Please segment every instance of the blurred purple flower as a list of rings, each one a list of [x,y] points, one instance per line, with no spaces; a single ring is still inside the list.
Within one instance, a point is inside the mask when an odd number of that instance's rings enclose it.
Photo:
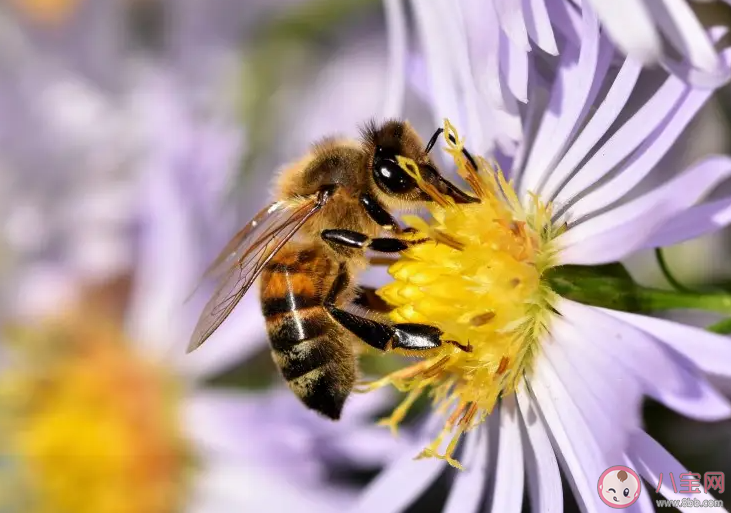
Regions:
[[[728,338],[678,323],[581,304],[553,295],[549,302],[558,314],[548,311],[535,315],[536,326],[545,322],[546,330],[540,337],[526,336],[524,350],[531,362],[519,371],[515,391],[502,395],[483,424],[470,422],[486,411],[479,403],[492,385],[470,374],[482,364],[487,373],[503,374],[514,367],[513,354],[501,372],[485,332],[468,331],[475,358],[490,357],[482,362],[457,351],[444,369],[442,407],[424,427],[424,439],[408,447],[364,492],[356,511],[400,512],[423,494],[443,471],[452,446],[441,456],[431,444],[425,453],[439,459],[413,461],[415,454],[437,435],[436,446],[446,435],[459,433],[461,412],[468,428],[459,458],[467,469],[454,476],[444,512],[521,511],[525,488],[534,511],[563,511],[561,473],[566,476],[582,511],[603,511],[595,483],[605,469],[618,464],[632,467],[656,489],[660,472],[684,473],[688,470],[642,429],[641,404],[645,395],[684,415],[703,422],[731,418],[731,404],[711,383],[711,379],[729,379],[731,354]],[[529,218],[514,217],[527,223],[552,201],[553,211],[549,226],[563,227],[545,249],[555,253],[553,266],[571,265],[594,266],[617,261],[640,249],[672,244],[716,230],[731,222],[731,198],[695,205],[720,182],[731,177],[731,157],[709,156],[670,179],[643,191],[644,180],[652,171],[666,173],[662,159],[713,91],[691,85],[674,74],[643,73],[640,64],[628,57],[614,70],[615,48],[600,30],[599,18],[591,8],[584,8],[573,25],[582,44],[576,47],[565,37],[557,38],[558,60],[537,65],[550,72],[528,81],[527,106],[519,110],[522,137],[513,157],[501,157],[501,166],[512,179],[517,196],[506,193],[506,202],[519,202]],[[488,277],[465,278],[445,268],[443,282],[437,273],[426,275],[438,262],[413,260],[393,273],[409,294],[402,297],[405,315],[449,315],[453,326],[483,308],[499,308],[485,302],[493,276],[483,269],[502,268],[503,262],[480,262],[479,255],[489,251],[462,234],[457,240],[470,241],[459,255],[472,255]],[[433,89],[434,102],[460,114],[476,107],[451,89]],[[416,367],[407,369],[411,391],[432,386],[437,373],[426,367],[424,385],[415,385]],[[458,289],[461,278],[474,298],[462,302],[447,291]],[[634,509],[653,512],[650,494],[643,493]],[[667,498],[682,498],[665,479],[659,490]],[[482,133],[467,122],[466,147]],[[491,121],[490,111],[475,110],[472,118]],[[425,274],[403,279],[419,265],[426,266]],[[478,413],[464,413],[469,404],[477,404]],[[460,370],[458,358],[464,358],[470,367]],[[440,49],[449,46],[432,32]],[[630,102],[630,96],[639,94],[643,102]],[[459,380],[462,371],[474,380]],[[438,425],[450,417],[443,431]],[[420,293],[430,300],[420,304]]]

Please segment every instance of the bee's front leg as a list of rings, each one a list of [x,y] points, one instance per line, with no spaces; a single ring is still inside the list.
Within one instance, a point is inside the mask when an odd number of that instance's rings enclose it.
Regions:
[[[383,253],[397,253],[405,250],[414,245],[428,241],[429,239],[408,240],[396,238],[371,238],[364,234],[355,231],[343,229],[328,229],[321,232],[322,239],[332,245],[355,249],[369,249]]]

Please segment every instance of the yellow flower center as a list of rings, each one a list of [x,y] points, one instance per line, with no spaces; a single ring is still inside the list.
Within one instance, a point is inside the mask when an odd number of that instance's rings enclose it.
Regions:
[[[452,455],[461,434],[485,419],[501,395],[513,392],[531,366],[549,318],[552,293],[542,279],[544,272],[554,264],[555,250],[552,241],[560,230],[551,223],[551,206],[542,204],[534,195],[526,208],[522,205],[510,184],[483,159],[478,159],[476,170],[462,154],[462,144],[448,120],[445,124],[445,140],[459,172],[471,186],[481,203],[457,205],[421,180],[417,165],[405,158],[400,164],[435,201],[430,210],[433,219],[430,223],[410,215],[405,220],[418,231],[413,237],[432,239],[406,251],[389,270],[395,281],[380,289],[379,294],[394,307],[391,317],[394,322],[415,322],[437,326],[444,332],[443,341],[454,341],[429,352],[421,361],[368,385],[370,389],[391,384],[400,390],[409,392],[404,401],[384,423],[394,430],[418,397],[428,390],[438,410],[448,417],[444,430],[422,455],[440,457],[459,467]],[[450,435],[450,440],[444,453],[439,454],[439,446]],[[458,345],[469,346],[470,351],[461,350]]]
[[[0,452],[0,511],[21,511],[33,513],[165,513],[177,511],[188,466],[185,449],[178,422],[178,391],[170,378],[154,366],[135,355],[114,325],[88,315],[84,317],[70,317],[39,327],[13,330],[8,338],[20,359],[8,369],[0,370],[0,432],[3,442]]]

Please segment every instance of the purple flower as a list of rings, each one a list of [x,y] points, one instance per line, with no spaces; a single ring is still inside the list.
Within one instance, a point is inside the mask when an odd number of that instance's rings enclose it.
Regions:
[[[603,511],[596,482],[605,470],[618,464],[630,467],[656,488],[660,472],[679,474],[688,470],[642,429],[640,406],[645,395],[690,418],[707,422],[731,417],[731,404],[711,383],[712,379],[730,377],[728,338],[675,322],[585,304],[563,297],[552,276],[571,277],[576,265],[595,273],[597,265],[615,262],[639,250],[674,244],[715,230],[731,222],[731,198],[703,203],[702,198],[731,174],[731,157],[712,155],[672,176],[672,163],[662,160],[712,91],[692,86],[674,74],[643,73],[642,67],[628,56],[615,69],[616,48],[600,30],[599,17],[586,7],[572,24],[582,44],[575,47],[567,34],[556,38],[559,59],[530,67],[525,106],[518,111],[523,132],[513,156],[498,158],[510,182],[481,157],[476,171],[460,151],[471,148],[475,124],[466,123],[468,136],[462,142],[449,122],[444,128],[457,138],[446,146],[458,169],[482,202],[461,207],[444,203],[430,208],[434,220],[406,219],[422,233],[447,236],[409,249],[389,271],[396,281],[381,289],[382,296],[394,306],[393,321],[434,323],[463,348],[447,345],[415,364],[375,382],[373,388],[391,384],[409,393],[388,421],[395,429],[411,402],[429,392],[436,409],[424,427],[424,439],[408,447],[365,491],[356,511],[401,511],[417,498],[446,470],[445,461],[466,470],[455,474],[444,511],[521,511],[525,488],[534,511],[563,511],[561,472],[566,476],[583,511]],[[474,111],[464,95],[434,100],[488,124],[490,112]],[[659,491],[668,498],[683,498],[666,478]],[[650,494],[644,492],[634,508],[652,512]],[[644,180],[652,172],[663,179],[653,186]]]
[[[413,88],[430,101],[437,124],[446,116],[469,135],[470,145],[478,154],[497,150],[512,155],[522,133],[520,110],[528,100],[529,78],[542,55],[556,55],[564,51],[574,51],[583,44],[582,14],[581,3],[573,0],[466,0],[458,2],[412,2],[417,41],[416,51],[409,61],[408,79]],[[715,49],[709,30],[702,25],[692,11],[691,6],[703,6],[703,2],[688,2],[684,0],[650,1],[636,0],[606,1],[588,1],[601,25],[603,34],[638,64],[657,63],[680,78],[702,87],[718,87],[729,79],[730,71]],[[408,35],[405,17],[391,2],[386,2],[392,36],[390,49],[393,63],[404,62]],[[401,83],[398,78],[389,83]],[[715,6],[725,12],[726,7]]]

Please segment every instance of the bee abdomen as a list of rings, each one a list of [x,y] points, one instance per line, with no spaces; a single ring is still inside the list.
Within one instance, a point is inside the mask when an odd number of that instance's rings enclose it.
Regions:
[[[290,387],[306,406],[321,413],[334,420],[339,420],[344,403],[353,387],[355,380],[355,369],[352,360],[334,360],[307,374],[288,382]]]

